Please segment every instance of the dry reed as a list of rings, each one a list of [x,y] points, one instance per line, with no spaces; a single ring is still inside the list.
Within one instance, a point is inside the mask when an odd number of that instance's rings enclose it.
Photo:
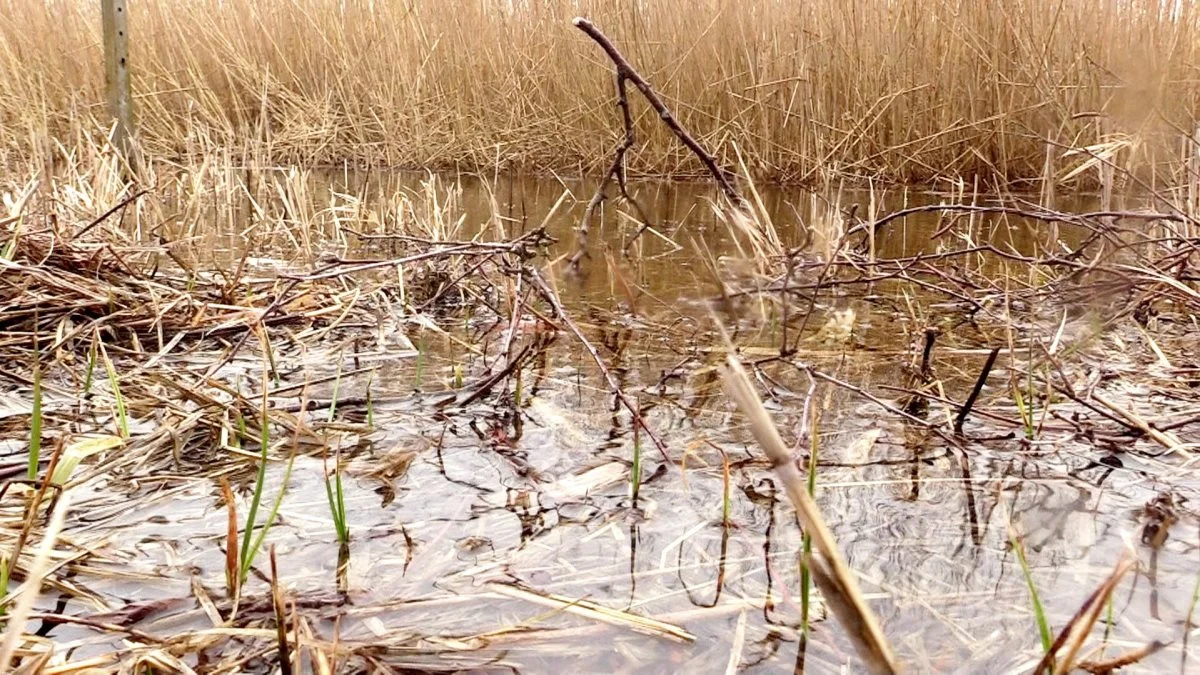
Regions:
[[[753,435],[768,457],[793,506],[806,534],[811,535],[815,550],[810,562],[814,578],[825,599],[858,652],[864,669],[872,673],[897,673],[899,668],[891,646],[881,630],[878,620],[864,599],[853,572],[849,567],[819,507],[805,488],[805,479],[758,396],[753,384],[731,346],[721,372],[726,391],[747,418]]]
[[[135,3],[130,17],[136,114],[144,150],[155,159],[220,152],[304,165],[348,162],[396,166],[518,167],[557,171],[597,171],[620,135],[608,63],[570,23],[573,15],[587,16],[607,33],[660,92],[679,118],[727,166],[735,166],[735,147],[753,159],[750,171],[762,180],[812,181],[850,175],[912,182],[975,174],[1003,183],[1042,177],[1048,168],[1068,177],[1078,161],[1048,162],[1047,142],[1067,148],[1108,143],[1121,166],[1163,174],[1183,167],[1180,137],[1193,131],[1200,94],[1200,21],[1195,0],[1174,3],[1119,0],[1015,0],[998,4],[913,0],[795,3],[774,0],[599,3],[413,0],[409,2],[283,0],[253,3],[199,1]],[[0,167],[46,163],[60,141],[68,146],[103,134],[103,81],[97,3],[7,0],[0,27]],[[701,166],[640,106],[635,106],[640,142],[628,158],[631,171],[664,175],[697,174]]]

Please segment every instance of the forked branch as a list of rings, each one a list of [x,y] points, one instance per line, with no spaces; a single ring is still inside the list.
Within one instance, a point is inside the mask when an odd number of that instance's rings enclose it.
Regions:
[[[739,206],[745,202],[735,186],[731,174],[720,167],[714,157],[690,134],[684,129],[652,87],[629,63],[607,36],[586,19],[578,17],[573,20],[573,24],[600,45],[616,67],[616,89],[625,129],[625,139],[617,149],[601,184],[587,207],[579,229],[577,251],[570,261],[570,269],[577,270],[581,260],[586,255],[588,230],[595,210],[604,197],[604,191],[610,180],[617,180],[624,198],[634,204],[643,220],[643,227],[646,223],[640,206],[628,196],[625,181],[624,157],[635,141],[625,83],[632,82],[670,130],[701,162],[712,176],[725,197],[733,204]]]
[[[577,249],[569,262],[569,270],[577,273],[582,260],[587,254],[587,243],[591,222],[596,209],[603,200],[607,186],[612,180],[616,180],[622,198],[633,205],[642,224],[637,236],[649,225],[649,219],[639,203],[628,192],[624,159],[626,152],[636,143],[636,139],[627,95],[626,74],[618,69],[616,76],[617,105],[621,109],[625,135],[623,140],[616,150],[613,158],[585,211],[577,235]]]

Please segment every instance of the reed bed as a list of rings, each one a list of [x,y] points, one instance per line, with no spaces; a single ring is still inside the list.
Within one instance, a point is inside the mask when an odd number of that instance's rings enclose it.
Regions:
[[[905,0],[878,2],[684,1],[651,2],[367,1],[273,0],[263,3],[160,1],[131,7],[133,88],[141,147],[149,158],[201,157],[215,153],[257,157],[265,163],[521,169],[562,174],[598,171],[620,135],[608,64],[571,24],[574,15],[586,16],[609,35],[663,96],[684,124],[729,167],[741,149],[759,180],[818,183],[847,177],[912,183],[974,177],[995,186],[1049,177],[1091,182],[1094,174],[1072,174],[1073,162],[1046,161],[1073,147],[1101,147],[1115,163],[1160,181],[1179,181],[1195,146],[1194,133],[1200,101],[1200,6],[1192,0],[1172,3],[1113,0],[1018,1],[999,3]],[[49,163],[57,145],[104,135],[103,72],[96,3],[7,0],[0,26],[0,165],[12,168]],[[641,106],[635,106],[639,138],[627,161],[632,172],[659,176],[698,176],[703,169]]]

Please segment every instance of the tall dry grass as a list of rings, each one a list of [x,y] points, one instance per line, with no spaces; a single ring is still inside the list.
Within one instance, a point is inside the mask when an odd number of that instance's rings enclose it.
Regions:
[[[1117,162],[1144,171],[1179,171],[1183,134],[1193,129],[1200,110],[1200,24],[1197,0],[888,0],[607,0],[340,0],[136,0],[131,4],[132,66],[141,143],[152,158],[221,151],[281,163],[360,163],[413,166],[517,167],[575,173],[600,166],[619,133],[609,65],[596,47],[569,24],[576,13],[592,18],[662,92],[682,122],[731,165],[736,142],[762,180],[798,181],[849,175],[913,182],[972,175],[1003,182],[1039,177],[1044,171],[1047,140],[1070,147],[1109,142]],[[0,161],[10,166],[36,161],[104,129],[99,4],[93,0],[0,0]],[[631,156],[631,170],[656,174],[688,174],[699,167],[637,102],[642,145]],[[1053,168],[1064,176],[1072,167],[1065,161]]]

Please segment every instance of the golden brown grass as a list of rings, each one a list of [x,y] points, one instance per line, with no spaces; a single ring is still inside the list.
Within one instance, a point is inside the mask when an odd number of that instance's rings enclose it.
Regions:
[[[1180,166],[1182,133],[1192,131],[1200,101],[1200,4],[1193,0],[1016,0],[992,3],[951,0],[813,0],[680,0],[607,2],[540,0],[266,0],[262,2],[146,0],[130,7],[136,113],[144,147],[153,158],[223,151],[279,163],[362,163],[411,166],[514,167],[560,172],[599,169],[619,132],[608,62],[569,22],[577,13],[594,19],[662,93],[681,121],[732,167],[736,144],[751,161],[750,171],[765,180],[800,181],[852,175],[911,182],[976,175],[1006,183],[1044,174],[1047,139],[1071,148],[1121,140],[1117,162],[1159,176]],[[99,3],[56,0],[4,0],[0,29],[0,166],[22,166],[103,129]],[[695,173],[699,166],[636,102],[642,144],[630,158],[634,171],[676,175]],[[1054,169],[1064,176],[1073,168],[1065,161]]]

